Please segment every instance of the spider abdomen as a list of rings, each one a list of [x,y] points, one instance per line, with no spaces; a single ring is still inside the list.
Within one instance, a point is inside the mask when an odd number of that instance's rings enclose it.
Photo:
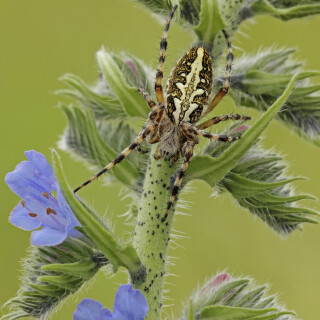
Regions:
[[[212,83],[212,64],[210,56],[207,50],[202,47],[193,47],[178,61],[177,65],[172,72],[169,79],[166,94],[167,104],[166,102],[167,112],[169,117],[173,123],[178,124],[182,121],[193,123],[199,120],[201,114],[205,111],[211,91]]]

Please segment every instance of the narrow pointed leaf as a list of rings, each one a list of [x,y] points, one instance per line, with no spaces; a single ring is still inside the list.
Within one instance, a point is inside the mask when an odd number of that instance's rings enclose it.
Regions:
[[[238,61],[237,74],[233,76],[233,85],[231,91],[231,95],[238,106],[242,106],[251,107],[263,112],[267,110],[269,105],[272,104],[281,93],[289,80],[290,75],[300,71],[302,63],[296,63],[292,58],[292,54],[295,50],[289,49],[281,51],[277,50],[268,49],[259,52],[253,56],[243,55]],[[320,146],[320,106],[319,85],[314,85],[310,83],[310,77],[319,76],[319,71],[309,71],[305,72],[301,72],[295,84],[294,90],[288,99],[285,108],[275,117],[295,131],[306,140]]]
[[[78,277],[74,277],[67,275],[62,275],[60,276],[42,276],[38,277],[37,281],[39,282],[48,283],[64,289],[68,290],[72,292],[77,290],[79,286],[83,281],[84,280]]]
[[[79,274],[82,278],[87,279],[91,278],[92,274],[96,269],[97,267],[96,265],[91,258],[88,258],[81,261],[72,263],[58,264],[49,264],[42,267],[42,270],[47,271],[53,271],[74,276],[79,276]]]
[[[142,267],[140,260],[135,250],[131,244],[123,245],[117,242],[115,238],[108,229],[92,216],[75,196],[72,190],[69,186],[63,174],[62,167],[57,153],[54,150],[52,153],[54,170],[65,198],[71,209],[87,234],[90,238],[97,246],[110,262],[113,266],[114,271],[117,271],[119,266],[123,266],[127,268],[130,273],[134,273]]]
[[[241,139],[232,145],[217,158],[213,158],[208,156],[195,156],[192,161],[188,170],[188,180],[199,179],[206,181],[209,185],[213,186],[219,182],[225,175],[235,167],[237,163],[241,158],[257,140],[258,138],[282,107],[285,103],[290,94],[297,76],[296,74],[290,81],[286,89],[280,97],[276,101],[243,135]]]
[[[222,273],[209,280],[206,284],[197,290],[188,300],[183,316],[178,319],[185,320],[189,320],[189,315],[190,305],[193,306],[194,319],[229,320],[279,320],[283,319],[290,320],[294,319],[292,312],[285,310],[276,300],[274,296],[267,296],[266,290],[268,286],[257,286],[251,279],[233,278],[228,274]],[[281,317],[285,315],[287,317]]]
[[[59,79],[73,89],[63,89],[58,91],[57,93],[74,99],[78,101],[87,107],[92,109],[95,115],[98,119],[118,117],[124,117],[125,113],[119,100],[111,92],[111,90],[103,95],[96,92],[91,88],[88,87],[83,80],[76,76],[71,74],[67,74]]]
[[[91,110],[73,106],[66,106],[62,105],[61,107],[68,119],[68,127],[60,144],[60,148],[67,151],[72,152],[73,155],[79,156],[90,163],[95,165],[98,171],[112,161],[119,153],[103,141],[97,129],[95,120]],[[115,176],[118,180],[126,185],[131,185],[135,184],[139,174],[138,168],[128,161],[123,161],[120,166],[116,167],[107,174]]]
[[[249,320],[257,319],[257,316],[264,315],[270,312],[278,310],[274,308],[264,309],[249,309],[233,307],[223,306],[216,305],[218,306],[210,306],[203,309],[200,314],[200,319],[224,320]]]
[[[114,93],[120,101],[127,115],[133,117],[141,117],[145,118],[148,114],[148,109],[144,100],[141,94],[137,90],[137,88],[131,87],[126,80],[123,74],[114,60],[111,54],[104,50],[100,50],[97,54],[97,58],[99,66],[108,84]]]
[[[261,182],[253,180],[247,179],[237,174],[231,173],[228,178],[225,182],[228,188],[234,195],[240,196],[250,196],[250,194],[255,194],[263,191],[270,190],[275,188],[280,187],[294,181],[303,180],[305,179],[301,178],[294,178],[286,180],[274,182]]]
[[[220,12],[220,8],[217,0],[201,0],[201,7],[199,24],[193,28],[199,39],[205,43],[212,43],[217,33],[222,30],[225,26],[225,22],[224,22]]]
[[[107,264],[107,260],[88,239],[80,238],[72,238],[68,237],[65,241],[57,246],[43,247],[32,247],[30,254],[23,262],[23,267],[24,273],[22,279],[22,284],[16,296],[4,305],[9,308],[7,315],[0,319],[17,319],[21,316],[27,317],[33,317],[38,319],[48,317],[51,311],[59,305],[62,301],[81,288],[84,282],[92,278],[101,267]],[[64,271],[70,271],[70,265],[74,266],[86,259],[90,260],[94,265],[90,270],[87,265],[86,272],[80,272],[76,274],[69,273]],[[50,269],[50,266],[60,266],[60,268]],[[83,270],[83,268],[77,266],[78,270]],[[85,273],[85,277],[81,276]]]
[[[296,18],[301,18],[312,15],[319,14],[320,12],[320,4],[309,4],[293,6],[288,8],[278,8],[270,4],[270,2],[266,0],[261,0],[259,1],[255,1],[251,4],[251,8],[252,12],[256,15],[261,14],[265,14],[270,15],[285,21]]]

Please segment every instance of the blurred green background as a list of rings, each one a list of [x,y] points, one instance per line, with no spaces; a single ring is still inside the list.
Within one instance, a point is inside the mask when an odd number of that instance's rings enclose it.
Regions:
[[[0,305],[13,296],[19,288],[19,276],[24,267],[19,263],[29,245],[29,233],[18,229],[8,223],[8,214],[19,200],[3,182],[5,174],[23,159],[25,150],[34,149],[50,157],[49,147],[54,147],[66,124],[66,119],[57,106],[59,98],[52,93],[63,86],[57,79],[66,72],[77,74],[89,83],[94,81],[98,73],[94,54],[102,45],[116,52],[128,51],[156,68],[158,49],[163,26],[141,7],[129,0],[23,0],[1,0],[0,5],[0,29],[1,49],[0,53],[1,159],[1,221],[0,226],[1,266]],[[279,292],[281,301],[297,312],[299,317],[306,320],[317,319],[320,313],[320,226],[307,224],[302,232],[298,231],[284,239],[280,239],[275,233],[235,204],[232,198],[226,194],[218,198],[210,197],[212,191],[205,183],[194,182],[190,192],[180,196],[190,204],[185,211],[191,216],[178,216],[173,227],[188,238],[178,240],[169,253],[174,259],[175,264],[168,270],[175,275],[167,278],[168,299],[164,302],[170,306],[164,309],[169,318],[178,311],[182,303],[197,285],[218,271],[226,270],[235,275],[250,275],[259,282],[271,284],[270,293]],[[307,69],[320,69],[320,36],[320,16],[302,20],[296,20],[285,23],[269,17],[259,17],[255,23],[245,22],[241,29],[248,37],[237,34],[233,44],[248,52],[256,52],[259,48],[269,46],[292,46],[298,49],[297,58],[304,60]],[[304,141],[279,123],[274,122],[265,133],[264,145],[282,152],[290,165],[287,173],[308,177],[309,181],[299,182],[295,185],[297,192],[308,192],[320,198],[320,149]],[[112,307],[115,292],[119,284],[126,282],[126,274],[122,271],[112,277],[100,272],[84,291],[72,297],[51,319],[70,320],[77,303],[84,297],[99,299],[106,306]],[[106,187],[99,183],[94,184],[82,194],[102,214],[108,214],[116,224],[118,234],[127,229],[124,218],[115,219],[127,210],[127,203],[119,197],[120,186]],[[177,59],[190,47],[192,40],[191,34],[177,25],[173,25],[169,37],[168,61],[166,71],[167,75]],[[66,175],[74,187],[90,176],[89,170],[83,165],[72,160],[67,154],[60,152]],[[220,114],[236,110],[230,98],[226,98],[217,109]],[[311,202],[311,207],[319,209],[319,202]]]

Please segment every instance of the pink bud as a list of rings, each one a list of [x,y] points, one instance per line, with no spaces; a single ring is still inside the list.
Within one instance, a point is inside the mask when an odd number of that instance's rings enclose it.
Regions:
[[[202,290],[201,295],[203,295],[207,293],[210,289],[219,285],[223,282],[231,279],[231,276],[227,273],[223,273],[218,275],[210,282],[209,283],[206,287]]]
[[[230,134],[233,134],[238,132],[247,130],[249,127],[250,126],[240,126],[236,128],[231,131]]]

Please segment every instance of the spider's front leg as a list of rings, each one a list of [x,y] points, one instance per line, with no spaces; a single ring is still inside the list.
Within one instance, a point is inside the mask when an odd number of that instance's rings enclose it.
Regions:
[[[167,218],[176,196],[179,190],[185,173],[187,169],[192,158],[193,154],[194,147],[196,143],[195,141],[187,141],[183,146],[181,152],[181,153],[184,158],[183,162],[177,174],[177,177],[174,183],[174,185],[172,191],[171,196],[168,202],[167,207],[165,214],[161,220],[161,222],[164,222]]]
[[[159,122],[160,122],[164,111],[163,105],[159,105],[153,109],[150,113],[146,122],[143,128],[139,134],[130,145],[126,148],[111,162],[105,167],[92,177],[74,190],[75,193],[96,179],[104,173],[108,171],[127,157],[128,157],[131,152],[135,149],[139,147],[142,142],[146,137],[150,135],[154,135]]]

